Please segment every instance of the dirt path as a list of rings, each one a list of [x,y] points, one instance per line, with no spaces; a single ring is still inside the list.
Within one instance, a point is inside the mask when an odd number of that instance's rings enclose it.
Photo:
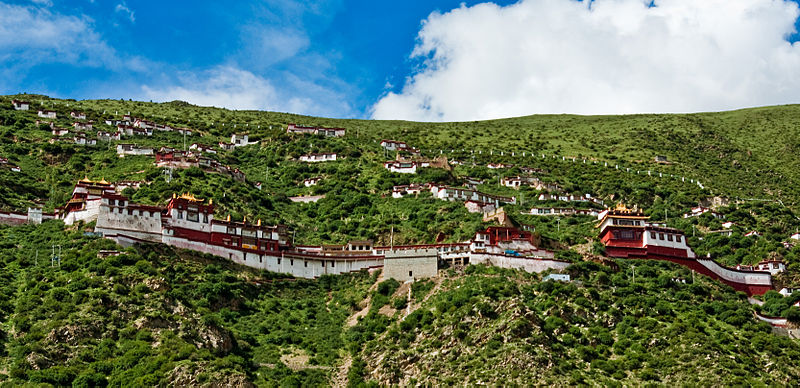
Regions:
[[[361,310],[351,315],[346,321],[346,327],[351,327],[355,326],[358,322],[358,318],[363,318],[368,313],[371,302],[371,294],[377,287],[379,283],[383,281],[383,275],[382,272],[373,285],[371,285],[367,292],[367,296],[362,303],[363,305]]]
[[[332,377],[331,381],[331,385],[335,387],[343,387],[347,385],[348,381],[347,376],[350,368],[352,364],[352,356],[348,353],[344,357],[341,365],[337,369],[336,373]]]

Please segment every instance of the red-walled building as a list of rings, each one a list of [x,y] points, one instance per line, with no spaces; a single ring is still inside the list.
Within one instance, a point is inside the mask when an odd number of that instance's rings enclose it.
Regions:
[[[596,226],[600,229],[599,238],[606,246],[606,255],[610,257],[638,259],[649,259],[669,261],[683,265],[697,272],[718,280],[750,295],[763,294],[772,288],[771,275],[767,272],[745,271],[725,267],[710,258],[698,258],[689,246],[682,231],[672,228],[668,228],[660,225],[646,223],[649,217],[637,210],[630,210],[623,207],[605,211],[599,215],[600,223]]]

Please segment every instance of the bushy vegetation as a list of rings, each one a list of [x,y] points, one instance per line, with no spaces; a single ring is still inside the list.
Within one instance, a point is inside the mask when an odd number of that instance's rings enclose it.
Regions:
[[[237,268],[216,258],[156,245],[138,246],[104,259],[96,257],[99,250],[114,248],[112,241],[85,236],[79,231],[65,231],[59,222],[47,222],[37,227],[0,227],[3,282],[0,322],[4,335],[0,362],[7,372],[1,378],[16,383],[27,381],[46,384],[79,386],[201,384],[235,385],[249,380],[259,384],[327,385],[329,368],[336,366],[345,342],[343,322],[352,312],[372,280],[368,274],[326,277],[315,281],[288,279],[272,274]],[[281,357],[294,351],[307,355],[308,368],[288,369]],[[62,245],[61,266],[50,266],[51,244]]]
[[[794,361],[800,354],[800,344],[790,339],[773,335],[768,324],[754,320],[751,308],[742,295],[705,277],[696,276],[693,284],[689,271],[672,263],[636,261],[636,283],[632,282],[630,263],[622,262],[619,272],[587,261],[574,265],[567,270],[577,282],[538,281],[536,275],[490,267],[470,266],[465,275],[446,279],[442,290],[404,319],[388,326],[384,334],[366,344],[362,357],[367,363],[368,375],[380,383],[405,385],[423,382],[434,385],[541,385],[569,385],[592,384],[616,386],[658,384],[786,385],[800,377],[800,370]]]
[[[308,281],[236,267],[219,259],[157,245],[128,248],[119,255],[100,260],[98,250],[120,248],[88,234],[92,224],[65,229],[58,221],[36,226],[0,227],[0,378],[12,384],[95,385],[226,385],[305,386],[330,384],[334,374],[342,374],[351,386],[386,384],[473,385],[635,385],[660,384],[789,385],[798,378],[798,343],[769,333],[769,326],[754,319],[751,310],[800,322],[796,295],[765,294],[763,306],[750,307],[742,295],[698,275],[694,283],[688,270],[662,263],[636,262],[636,284],[623,261],[619,272],[582,260],[585,254],[602,254],[593,216],[545,217],[520,214],[535,206],[604,208],[596,204],[537,200],[542,192],[528,187],[516,190],[498,185],[502,177],[524,175],[522,167],[535,168],[541,181],[558,184],[566,194],[591,194],[611,206],[621,203],[642,208],[653,219],[683,230],[697,255],[710,255],[725,265],[753,264],[766,258],[783,258],[790,271],[773,279],[776,286],[800,285],[800,248],[786,238],[800,229],[796,208],[800,195],[797,129],[800,122],[800,106],[785,106],[689,115],[537,116],[469,123],[430,123],[322,119],[289,114],[199,107],[178,101],[160,104],[118,100],[74,101],[27,95],[0,97],[0,155],[23,170],[16,173],[0,165],[0,209],[22,211],[35,206],[50,211],[65,204],[77,179],[144,180],[151,184],[123,193],[139,203],[162,205],[175,193],[189,192],[214,202],[218,216],[288,225],[297,244],[343,243],[355,239],[373,239],[378,245],[465,241],[489,224],[459,203],[441,201],[426,193],[401,199],[391,198],[392,186],[427,182],[460,186],[468,176],[486,180],[479,191],[516,198],[518,203],[503,207],[517,225],[533,228],[537,239],[560,259],[574,262],[569,273],[580,283],[539,282],[539,276],[474,265],[439,282],[421,280],[410,285],[410,299],[397,282],[362,273]],[[243,131],[257,144],[209,156],[247,174],[247,183],[195,168],[174,171],[170,183],[151,157],[116,157],[115,144],[134,142],[144,147],[185,147],[195,142],[213,145]],[[84,111],[99,130],[112,131],[103,121],[127,114],[195,131],[190,137],[167,131],[88,147],[52,140],[49,124],[35,124],[38,106],[58,111],[55,126],[70,127],[70,110]],[[430,158],[443,156],[461,162],[450,169],[421,169],[417,175],[390,174],[381,163],[396,156],[378,146],[381,139],[404,140]],[[347,127],[344,139],[285,134],[287,123]],[[680,217],[694,205],[731,200],[715,209],[725,217]],[[302,164],[296,158],[311,152],[337,152],[338,162]],[[33,112],[12,111],[11,98],[33,101]],[[289,196],[326,195],[316,203],[293,203]],[[53,247],[62,246],[61,266],[50,266]],[[718,232],[726,220],[735,223],[730,236]],[[489,162],[514,164],[510,169],[487,169]],[[319,184],[305,188],[304,179],[321,177]],[[337,370],[346,358],[352,362],[345,374]],[[654,163],[655,155],[667,156],[669,164]],[[743,237],[755,229],[761,237]]]

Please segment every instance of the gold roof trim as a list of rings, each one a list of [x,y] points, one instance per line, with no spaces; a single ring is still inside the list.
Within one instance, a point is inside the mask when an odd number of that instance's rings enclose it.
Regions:
[[[194,202],[201,202],[205,201],[203,199],[199,199],[192,195],[193,194],[186,193],[182,194],[177,198],[184,199]]]

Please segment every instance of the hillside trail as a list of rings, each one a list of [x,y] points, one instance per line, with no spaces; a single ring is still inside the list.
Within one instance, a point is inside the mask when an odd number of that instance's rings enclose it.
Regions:
[[[356,312],[347,318],[345,323],[346,327],[351,327],[355,326],[358,322],[358,318],[363,318],[368,313],[371,302],[371,295],[373,291],[377,289],[378,284],[384,280],[382,272],[376,280],[370,287],[367,291],[367,296],[362,302],[363,306],[361,310]]]
[[[344,356],[342,364],[337,368],[336,373],[332,377],[330,381],[331,385],[335,387],[342,387],[346,386],[348,382],[347,375],[352,364],[352,357],[349,352],[346,352],[346,355]]]
[[[443,276],[437,276],[431,279],[435,284],[422,300],[417,303],[413,303],[412,294],[409,286],[408,299],[408,305],[405,311],[405,314],[399,319],[402,321],[409,315],[415,311],[426,302],[430,299],[430,297],[440,290],[443,282],[444,278]]]
[[[345,327],[347,328],[355,326],[358,322],[359,317],[363,317],[368,313],[371,302],[371,295],[373,291],[377,289],[378,284],[383,281],[383,273],[381,273],[373,284],[369,288],[367,291],[367,296],[364,301],[362,301],[363,306],[362,309],[350,315],[345,322]],[[336,372],[331,378],[330,382],[333,387],[342,387],[346,386],[348,382],[347,375],[352,364],[353,359],[349,352],[345,351],[346,354],[343,356],[342,363],[337,367]]]

